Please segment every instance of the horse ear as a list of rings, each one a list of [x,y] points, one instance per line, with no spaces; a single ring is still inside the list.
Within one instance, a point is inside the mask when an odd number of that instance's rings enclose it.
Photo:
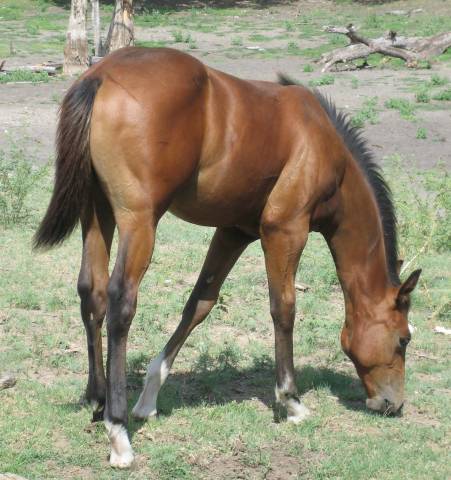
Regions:
[[[419,269],[411,273],[409,277],[403,282],[398,292],[398,299],[409,294],[413,291],[417,284],[420,275],[422,271],[423,270]]]
[[[396,263],[396,270],[398,275],[400,275],[400,274],[404,260],[402,259],[398,259]]]

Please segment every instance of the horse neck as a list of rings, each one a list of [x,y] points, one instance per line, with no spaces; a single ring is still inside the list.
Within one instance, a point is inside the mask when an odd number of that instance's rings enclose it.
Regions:
[[[371,188],[360,168],[351,156],[348,163],[340,189],[340,205],[336,215],[336,227],[330,235],[325,235],[336,265],[337,273],[344,293],[347,319],[351,316],[353,311],[377,303],[383,298],[391,284],[388,273],[385,248],[383,227],[375,197]]]

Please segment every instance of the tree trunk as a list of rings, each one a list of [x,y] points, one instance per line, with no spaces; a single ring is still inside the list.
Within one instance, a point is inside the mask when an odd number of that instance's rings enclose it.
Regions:
[[[102,53],[102,45],[100,27],[99,3],[99,0],[91,0],[92,12],[92,21],[94,41],[94,52],[95,56],[100,56]]]
[[[129,46],[134,44],[133,12],[133,0],[116,0],[115,8],[109,30],[105,48],[105,54],[106,54],[123,47]]]
[[[82,72],[88,67],[88,47],[86,31],[86,22],[87,0],[71,0],[71,10],[68,29],[66,37],[66,43],[64,51],[64,56],[63,73],[68,74],[77,74]]]

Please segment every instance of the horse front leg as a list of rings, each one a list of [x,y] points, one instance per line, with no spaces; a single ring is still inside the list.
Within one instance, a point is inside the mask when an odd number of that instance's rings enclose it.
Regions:
[[[287,420],[296,423],[300,422],[309,414],[309,410],[301,403],[295,382],[295,374],[293,358],[293,331],[295,316],[295,277],[301,253],[306,243],[308,232],[307,222],[296,221],[291,224],[279,225],[275,224],[269,225],[262,224],[262,245],[264,252],[269,288],[271,317],[273,318],[275,337],[276,385],[275,391],[276,399],[287,409]]]
[[[143,390],[132,412],[136,418],[144,419],[157,414],[157,399],[160,389],[167,377],[178,352],[194,328],[205,319],[217,301],[220,289],[226,277],[248,244],[254,240],[235,228],[218,228],[214,235],[202,269],[195,286],[184,308],[181,322],[163,350],[149,365]]]
[[[119,246],[117,260],[108,287],[107,327],[108,337],[107,376],[107,389],[105,413],[105,424],[111,445],[110,466],[127,469],[132,463],[134,458],[127,431],[128,416],[127,409],[126,374],[126,347],[129,329],[136,310],[137,296],[139,285],[151,259],[154,243],[156,223],[147,214],[130,213],[129,215],[123,214],[118,224],[119,234]]]

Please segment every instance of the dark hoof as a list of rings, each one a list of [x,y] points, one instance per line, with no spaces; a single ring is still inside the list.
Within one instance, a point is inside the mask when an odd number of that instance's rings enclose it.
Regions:
[[[93,412],[92,420],[91,421],[92,423],[104,421],[104,409],[100,409],[102,410],[97,410]]]

